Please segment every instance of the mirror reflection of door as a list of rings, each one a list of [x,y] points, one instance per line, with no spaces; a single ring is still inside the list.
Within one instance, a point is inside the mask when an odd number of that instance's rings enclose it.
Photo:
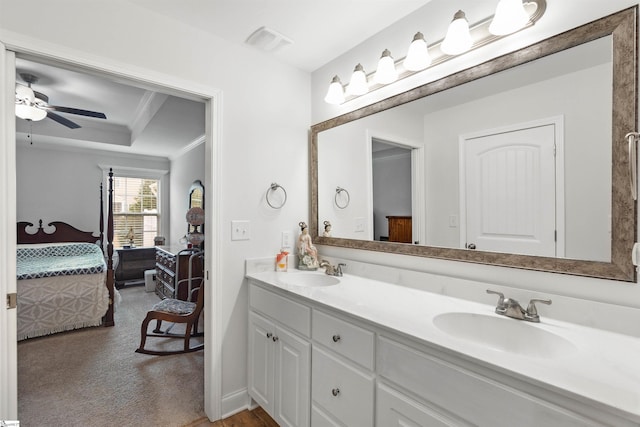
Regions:
[[[394,241],[408,243],[412,242],[411,219],[412,215],[412,170],[411,149],[391,142],[376,138],[372,138],[372,152],[373,224],[374,240],[383,241]],[[398,232],[398,227],[402,227],[402,231]]]
[[[464,229],[461,245],[469,249],[553,257],[563,255],[563,233],[558,233],[557,218],[557,213],[563,209],[562,203],[557,203],[557,195],[562,194],[561,183],[556,177],[563,173],[562,167],[557,160],[556,151],[561,144],[557,144],[555,122],[531,126],[525,125],[502,131],[461,138],[461,159],[464,163],[461,193],[461,222]]]

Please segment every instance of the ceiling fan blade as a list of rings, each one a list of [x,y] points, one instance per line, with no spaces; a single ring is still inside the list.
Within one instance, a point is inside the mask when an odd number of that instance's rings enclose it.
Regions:
[[[106,119],[106,115],[103,113],[86,110],[74,108],[57,106],[47,105],[47,109],[59,112],[67,113],[97,118]]]
[[[71,129],[76,129],[81,127],[81,126],[61,116],[50,111],[47,112],[47,117]]]

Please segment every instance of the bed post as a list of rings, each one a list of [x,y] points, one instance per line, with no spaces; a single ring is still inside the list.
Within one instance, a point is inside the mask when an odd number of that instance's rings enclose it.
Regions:
[[[109,295],[109,307],[105,315],[104,326],[114,326],[114,315],[115,311],[114,298],[114,281],[113,258],[113,238],[114,234],[113,225],[113,172],[111,167],[108,176],[108,208],[107,221],[107,273],[106,284]]]
[[[103,184],[101,181],[100,186],[100,201],[99,224],[99,232],[100,230],[99,236],[100,244],[103,254],[105,253],[104,230],[104,201],[103,188]]]

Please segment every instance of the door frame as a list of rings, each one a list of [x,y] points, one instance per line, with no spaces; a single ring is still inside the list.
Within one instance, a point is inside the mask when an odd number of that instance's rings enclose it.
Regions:
[[[550,117],[483,130],[459,135],[459,206],[460,248],[464,250],[467,239],[466,232],[467,228],[466,209],[466,144],[468,140],[509,132],[550,125],[554,125],[555,149],[555,198],[556,246],[556,257],[565,257],[565,216],[564,145],[564,114]]]
[[[366,161],[367,169],[366,173],[368,194],[367,195],[367,212],[371,212],[371,217],[368,222],[370,228],[369,235],[374,237],[373,226],[373,166],[372,145],[374,139],[411,150],[412,220],[412,242],[421,242],[418,244],[425,244],[426,240],[426,225],[425,200],[426,196],[425,191],[425,177],[424,144],[420,142],[374,130],[366,129],[366,148],[365,152],[367,157]]]
[[[221,359],[222,351],[222,306],[220,286],[222,274],[221,267],[221,240],[216,237],[221,236],[220,176],[222,129],[222,90],[105,58],[92,57],[85,53],[66,49],[43,42],[12,35],[10,39],[0,40],[0,96],[5,101],[0,104],[0,163],[0,200],[6,200],[0,207],[0,284],[0,296],[16,290],[16,177],[15,120],[11,93],[15,86],[15,53],[37,57],[41,60],[48,60],[95,73],[127,80],[140,85],[161,87],[177,93],[205,100],[205,186],[212,189],[207,198],[207,210],[208,222],[213,226],[205,228],[205,239],[208,243],[205,258],[205,284],[207,288],[205,307],[210,307],[214,315],[205,316],[204,383],[204,410],[210,420],[221,419],[222,389]],[[9,391],[0,395],[0,419],[17,419],[17,335],[16,310],[7,310],[4,303],[0,311],[0,342],[6,351],[0,352],[0,389]]]

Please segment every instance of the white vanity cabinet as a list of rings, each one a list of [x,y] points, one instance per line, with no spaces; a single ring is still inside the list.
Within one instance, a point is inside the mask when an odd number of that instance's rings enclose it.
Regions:
[[[513,362],[502,353],[496,354],[496,361],[473,357],[437,342],[438,337],[419,337],[420,328],[429,328],[429,323],[415,324],[422,312],[407,314],[377,296],[370,299],[364,310],[360,299],[352,304],[346,302],[350,295],[367,295],[373,288],[369,283],[354,289],[358,279],[344,278],[340,286],[314,292],[302,286],[282,285],[281,276],[266,273],[249,281],[249,395],[282,426],[341,427],[394,427],[547,426],[578,427],[592,426],[639,427],[640,419],[637,415],[545,381],[504,366],[500,361]],[[389,294],[396,298],[396,307],[411,308],[415,299],[423,296],[409,290],[404,298],[402,288],[390,286]],[[623,404],[637,396],[604,380],[596,382],[588,378],[585,384],[608,388]],[[524,367],[547,375],[548,369],[558,369],[553,363],[532,359]],[[429,295],[416,306],[428,306],[436,295]],[[557,371],[561,381],[565,372]]]
[[[377,362],[379,379],[378,400],[378,421],[376,425],[380,427],[401,426],[500,426],[515,425],[525,427],[551,426],[578,427],[607,425],[556,405],[552,401],[540,398],[526,392],[526,384],[513,381],[513,386],[482,375],[475,371],[386,337],[379,336],[377,346]],[[413,402],[407,394],[415,395],[421,403]],[[405,395],[401,390],[407,390]]]
[[[250,309],[249,314],[249,330],[248,387],[250,396],[282,427],[305,427],[310,425],[309,406],[310,408],[311,346],[307,338],[310,332],[310,308],[272,293],[254,285],[250,285],[249,290]]]
[[[374,371],[374,355],[375,333],[358,326],[333,314],[314,309],[312,315],[312,337],[313,341],[312,362],[312,426],[373,426],[375,378]]]

